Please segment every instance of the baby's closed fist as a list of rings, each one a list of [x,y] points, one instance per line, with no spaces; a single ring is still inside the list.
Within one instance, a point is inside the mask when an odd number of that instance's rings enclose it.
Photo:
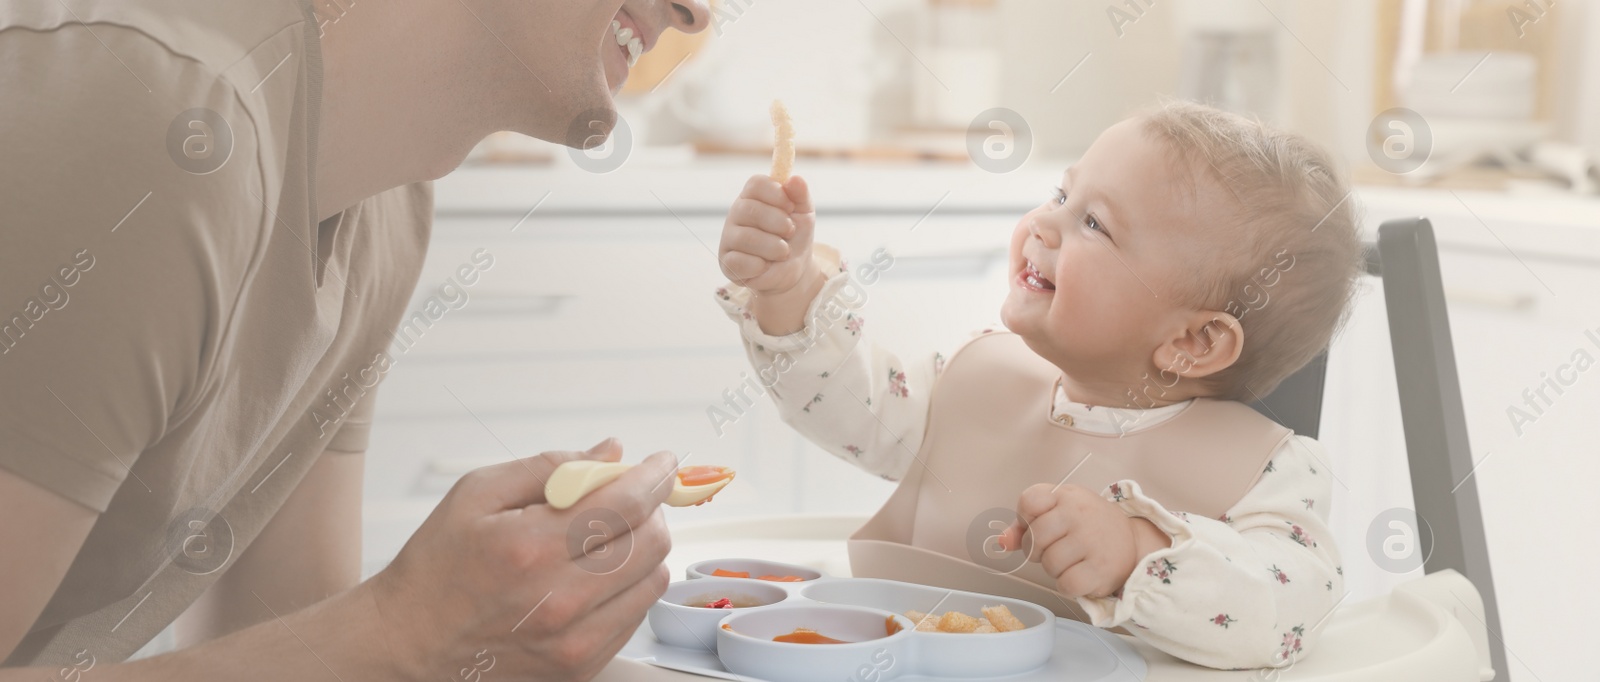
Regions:
[[[718,253],[719,264],[725,276],[759,295],[778,296],[800,289],[822,274],[811,258],[815,217],[807,185],[801,176],[792,177],[783,186],[766,174],[751,177],[732,206],[725,222]]]
[[[1014,551],[1025,546],[1023,534],[1032,535],[1029,560],[1039,563],[1056,582],[1056,590],[1071,597],[1105,597],[1119,592],[1141,558],[1170,543],[1170,539],[1146,519],[1127,516],[1120,507],[1095,492],[1081,486],[1063,483],[1058,485],[1037,484],[1026,489],[1019,498],[1017,509],[1019,520],[1002,535],[999,543],[1003,549]]]

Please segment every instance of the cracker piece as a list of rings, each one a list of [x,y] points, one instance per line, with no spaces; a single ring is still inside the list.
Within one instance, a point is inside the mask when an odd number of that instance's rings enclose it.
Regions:
[[[982,608],[983,614],[999,632],[1007,632],[1025,629],[1025,625],[1011,613],[1007,607],[1003,605]]]
[[[771,106],[770,112],[774,130],[774,144],[771,177],[780,184],[785,184],[792,174],[795,156],[794,137],[794,129],[792,119],[781,100],[774,100]]]
[[[940,620],[938,626],[940,632],[961,633],[970,633],[978,628],[979,624],[977,619],[958,611],[947,611]]]

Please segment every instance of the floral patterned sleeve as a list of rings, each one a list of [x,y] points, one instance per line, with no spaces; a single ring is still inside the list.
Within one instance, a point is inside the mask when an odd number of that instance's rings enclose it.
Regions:
[[[718,300],[728,317],[740,325],[746,351],[761,385],[778,406],[782,420],[822,448],[864,470],[890,480],[899,480],[909,468],[925,434],[931,385],[944,364],[941,353],[908,362],[867,339],[865,318],[861,313],[867,292],[832,248],[817,243],[814,256],[831,276],[805,313],[805,329],[779,338],[765,334],[747,309],[751,293],[743,287],[731,284],[716,291]],[[863,265],[858,271],[867,272],[873,266]]]
[[[1320,443],[1297,435],[1284,443],[1269,461],[1257,484],[1229,511],[1216,520],[1168,510],[1142,493],[1136,482],[1125,480],[1111,486],[1104,494],[1131,515],[1146,518],[1172,537],[1172,546],[1146,555],[1127,581],[1119,597],[1079,599],[1097,627],[1123,626],[1137,637],[1174,656],[1215,668],[1262,668],[1287,666],[1309,649],[1316,628],[1344,596],[1342,567],[1327,526],[1327,502],[1331,495],[1331,478]]]

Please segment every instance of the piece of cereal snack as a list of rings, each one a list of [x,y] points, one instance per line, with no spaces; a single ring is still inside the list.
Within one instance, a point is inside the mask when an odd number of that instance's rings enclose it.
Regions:
[[[972,633],[980,626],[978,619],[958,611],[947,611],[938,623],[939,631],[957,633]]]
[[[1025,629],[1025,625],[1011,613],[1005,605],[984,607],[982,611],[986,619],[1000,632],[1008,632]]]

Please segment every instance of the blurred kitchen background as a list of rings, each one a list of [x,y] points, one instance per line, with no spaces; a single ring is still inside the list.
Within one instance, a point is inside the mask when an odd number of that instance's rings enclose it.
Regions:
[[[1199,99],[1304,133],[1335,150],[1354,179],[1369,228],[1399,215],[1428,215],[1438,235],[1462,387],[1501,605],[1503,634],[1517,679],[1593,679],[1593,648],[1569,646],[1600,609],[1589,575],[1597,553],[1575,530],[1600,514],[1595,416],[1600,410],[1600,378],[1581,377],[1530,423],[1515,426],[1507,411],[1580,351],[1596,354],[1583,332],[1600,326],[1600,214],[1594,165],[1600,144],[1600,11],[1587,2],[1145,0],[717,0],[712,29],[696,36],[668,35],[640,61],[618,101],[624,124],[608,144],[585,153],[507,133],[487,138],[462,169],[437,182],[437,226],[414,308],[482,248],[495,259],[459,310],[451,309],[402,354],[383,386],[368,463],[366,556],[368,573],[384,566],[458,476],[479,465],[621,437],[629,461],[663,448],[695,463],[735,466],[739,479],[708,506],[668,511],[675,530],[721,518],[795,515],[869,516],[893,488],[794,436],[762,398],[719,433],[708,413],[751,376],[736,329],[712,300],[721,279],[714,254],[725,210],[749,175],[769,169],[771,99],[786,101],[798,132],[798,172],[810,179],[819,210],[818,236],[858,262],[883,247],[894,264],[869,290],[868,328],[905,354],[951,348],[998,316],[1006,236],[1022,213],[1047,198],[1062,171],[1108,125],[1166,96]],[[1421,574],[1385,571],[1372,557],[1371,524],[1382,511],[1411,503],[1380,282],[1371,282],[1349,326],[1333,347],[1323,433],[1337,481],[1331,512],[1353,601]]]

